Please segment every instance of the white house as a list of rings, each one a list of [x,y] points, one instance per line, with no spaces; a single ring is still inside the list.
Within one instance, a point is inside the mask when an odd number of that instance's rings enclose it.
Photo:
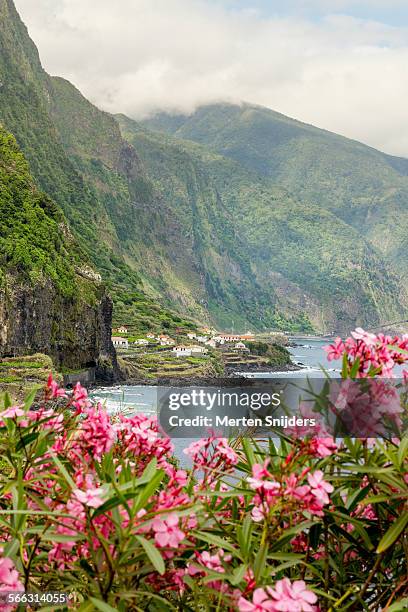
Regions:
[[[115,347],[120,348],[128,348],[129,344],[128,340],[125,338],[117,336],[112,336],[112,342]]]
[[[196,333],[192,332],[188,332],[190,333],[187,333],[187,337],[192,340],[193,339],[197,338],[196,337]]]
[[[221,336],[217,335],[218,336],[213,336],[212,340],[218,344],[222,345],[226,342],[225,341]]]
[[[244,343],[240,341],[241,342],[236,343],[234,348],[237,350],[244,351],[249,351],[249,350]]]
[[[208,339],[208,337],[206,336],[198,336],[197,335],[196,340],[201,343],[206,343]]]
[[[157,337],[157,339],[161,346],[171,346],[175,345],[175,341],[167,335],[161,335]]]
[[[145,346],[149,344],[149,341],[146,339],[139,339],[135,341],[134,344],[142,346]]]
[[[223,334],[219,334],[219,337],[225,341],[223,342],[238,342],[241,340],[241,336],[237,334],[229,334],[221,333]]]
[[[179,346],[175,346],[172,350],[176,357],[187,357],[191,356],[191,348],[190,346],[182,345],[177,345]]]
[[[155,335],[154,334],[150,332],[151,333],[147,333],[146,336],[149,339],[155,339]]]
[[[208,347],[209,346],[213,348],[216,348],[217,344],[215,340],[213,339],[211,339],[209,340],[205,343]]]
[[[128,332],[128,328],[126,326],[122,326],[117,329],[117,330],[119,334],[127,334]]]
[[[196,345],[193,345],[189,347],[191,352],[191,356],[201,356],[208,353],[208,349],[204,348],[204,347]]]

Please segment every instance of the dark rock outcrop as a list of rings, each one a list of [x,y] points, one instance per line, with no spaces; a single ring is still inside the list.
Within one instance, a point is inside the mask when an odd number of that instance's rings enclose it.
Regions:
[[[68,369],[94,368],[97,380],[115,381],[120,375],[116,357],[116,353],[111,341],[112,302],[102,286],[98,289],[95,304],[87,303],[79,297],[68,298],[61,295],[50,280],[34,286],[11,275],[7,275],[7,282],[0,292],[0,356],[16,356],[34,353],[44,353],[51,356],[56,366]]]

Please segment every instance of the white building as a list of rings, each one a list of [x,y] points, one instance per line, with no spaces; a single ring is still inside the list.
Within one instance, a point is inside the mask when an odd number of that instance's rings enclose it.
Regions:
[[[206,343],[208,339],[208,336],[198,336],[197,335],[196,340],[201,343]]]
[[[192,339],[196,339],[196,333],[192,332],[188,332],[190,333],[187,333],[187,337],[192,340]]]
[[[241,336],[237,334],[227,334],[221,333],[223,334],[219,334],[219,337],[225,341],[223,342],[238,342],[241,340]]]
[[[149,339],[155,339],[155,335],[153,333],[149,333],[145,335],[147,336],[146,337]]]
[[[208,349],[205,348],[201,346],[195,345],[193,345],[189,347],[191,351],[191,356],[200,356],[204,355],[208,353]]]
[[[218,336],[213,336],[212,340],[214,341],[218,344],[222,345],[226,342],[225,341],[221,336],[217,335]]]
[[[120,348],[128,348],[129,344],[127,339],[122,337],[116,336],[112,336],[112,342],[115,347]]]
[[[244,351],[249,351],[249,350],[244,343],[240,341],[241,342],[236,343],[234,348],[237,350]]]
[[[157,337],[157,339],[161,346],[171,346],[175,345],[175,341],[173,339],[166,335],[161,335]]]
[[[176,357],[190,357],[192,353],[191,352],[191,348],[190,346],[182,345],[177,345],[179,346],[175,346],[172,350]]]
[[[117,329],[117,330],[119,334],[127,334],[128,332],[128,328],[126,326],[122,326]]]
[[[149,341],[146,339],[137,339],[134,344],[142,346],[145,346],[149,344]]]
[[[213,347],[211,348],[216,348],[217,344],[215,340],[216,339],[212,339],[208,340],[205,344],[208,346]]]
[[[248,341],[250,342],[255,340],[255,336],[254,335],[251,331],[247,331],[246,334],[241,335],[240,339],[242,340],[240,341]]]

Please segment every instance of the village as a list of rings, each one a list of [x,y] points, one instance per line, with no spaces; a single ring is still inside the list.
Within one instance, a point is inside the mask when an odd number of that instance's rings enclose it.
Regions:
[[[131,327],[123,325],[116,327],[112,336],[112,342],[116,349],[121,366],[131,379],[163,379],[174,377],[182,379],[193,378],[229,376],[241,371],[269,371],[273,368],[291,365],[290,355],[286,348],[289,339],[283,333],[271,332],[260,334],[249,331],[245,333],[221,332],[211,327],[204,327],[193,329],[176,328],[172,334],[151,331],[135,335]]]
[[[164,333],[157,335],[152,332],[148,332],[142,337],[133,337],[128,327],[123,325],[117,328],[112,336],[112,342],[115,348],[120,352],[128,351],[130,348],[139,349],[147,348],[165,351],[171,351],[176,358],[195,357],[206,356],[211,349],[221,348],[225,345],[238,352],[251,352],[246,343],[250,343],[255,341],[255,335],[249,330],[245,334],[225,333],[219,332],[213,328],[205,327],[196,332],[190,331],[183,333],[181,329],[177,340]],[[181,336],[183,342],[179,342]]]

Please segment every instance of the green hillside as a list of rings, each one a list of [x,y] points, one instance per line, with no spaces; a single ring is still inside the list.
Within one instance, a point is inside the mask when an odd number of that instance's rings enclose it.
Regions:
[[[13,136],[0,125],[0,325],[2,332],[0,336],[0,356],[9,356],[41,352],[51,355],[57,365],[69,368],[96,367],[101,377],[112,376],[116,365],[115,356],[110,340],[110,303],[98,276],[91,268],[69,229],[60,208],[47,196],[36,188],[26,160],[19,149]]]
[[[0,0],[0,120],[16,138],[28,160],[36,183],[60,205],[68,220],[73,233],[107,285],[114,300],[114,323],[125,323],[141,329],[153,327],[158,330],[178,326],[183,319],[170,309],[162,307],[160,288],[155,289],[142,278],[146,262],[140,218],[144,210],[149,217],[153,212],[150,189],[139,170],[137,154],[122,138],[115,120],[92,105],[66,80],[50,77],[42,68],[37,50],[18,14],[11,0]],[[158,257],[155,266],[160,270],[168,264]],[[193,314],[205,315],[199,307]]]
[[[241,106],[231,105],[211,105],[200,108],[193,115],[176,117],[161,114],[144,123],[148,127],[171,134],[179,138],[189,139],[204,145],[265,178],[269,183],[283,187],[299,200],[312,203],[335,214],[338,218],[353,226],[363,237],[368,239],[393,267],[396,274],[408,278],[408,160],[392,157],[360,143],[294,120],[266,108],[245,104]]]
[[[405,292],[396,274],[391,272],[380,253],[358,231],[329,210],[312,202],[298,198],[286,189],[235,160],[220,154],[201,145],[166,134],[151,131],[122,116],[117,116],[124,135],[137,149],[156,188],[162,191],[162,197],[175,202],[189,191],[188,159],[206,178],[206,183],[217,193],[218,209],[229,221],[229,229],[232,241],[225,238],[226,232],[212,233],[212,242],[204,247],[207,261],[217,235],[228,253],[234,253],[232,246],[247,263],[253,290],[259,298],[260,308],[266,308],[266,302],[274,306],[275,326],[303,325],[306,330],[309,319],[317,329],[334,330],[348,330],[355,324],[374,324],[384,319],[398,317],[404,312]],[[225,279],[231,277],[231,269],[220,261],[218,274]],[[169,131],[181,132],[180,120],[169,117]],[[147,122],[150,126],[162,128],[166,116],[160,114],[157,125],[153,120]],[[218,314],[210,301],[209,308],[215,318]],[[232,276],[236,288],[242,283]],[[209,119],[208,130],[212,133],[213,127]],[[215,124],[217,129],[221,129],[221,121]],[[251,287],[240,293],[247,294]],[[232,287],[226,290],[231,295]],[[199,211],[194,214],[197,221]]]

